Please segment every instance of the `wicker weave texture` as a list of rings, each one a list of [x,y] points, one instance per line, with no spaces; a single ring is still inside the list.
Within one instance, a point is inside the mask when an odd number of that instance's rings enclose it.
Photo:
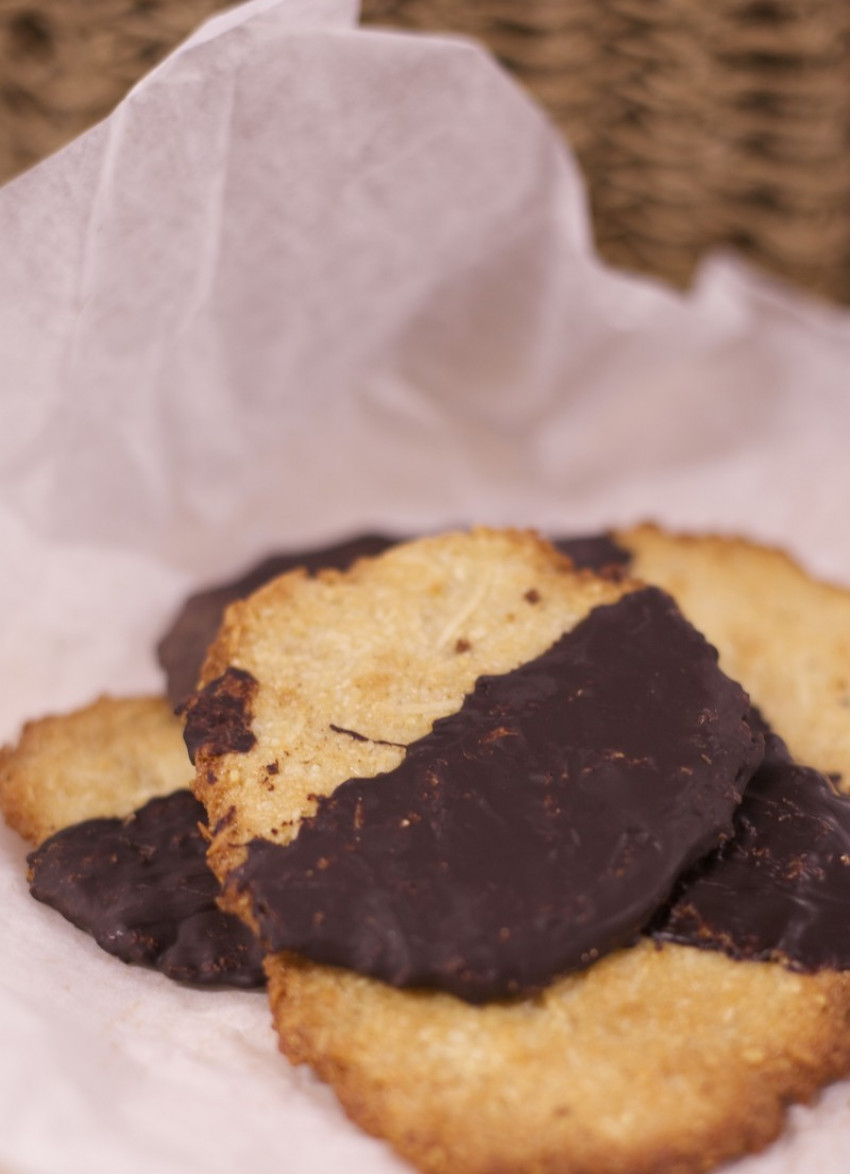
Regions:
[[[776,273],[832,299],[850,302],[850,0],[364,0],[364,22],[419,30],[456,32],[483,40],[544,105],[575,148],[588,180],[598,246],[608,260],[684,284],[707,248],[732,243]],[[219,5],[218,0],[0,0],[0,180],[39,160],[109,112],[134,82]]]

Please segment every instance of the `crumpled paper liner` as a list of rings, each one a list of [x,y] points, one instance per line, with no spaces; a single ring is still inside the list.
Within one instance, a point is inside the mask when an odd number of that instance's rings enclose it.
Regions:
[[[732,530],[788,546],[814,571],[850,582],[850,532],[843,519],[850,496],[850,319],[839,311],[799,299],[727,258],[712,259],[689,298],[601,266],[593,254],[581,181],[572,160],[542,114],[481,50],[464,41],[358,30],[347,0],[257,0],[212,20],[136,88],[109,120],[0,192],[0,547],[3,551],[0,735],[11,738],[24,718],[81,704],[99,692],[160,691],[152,646],[184,594],[274,548],[318,543],[367,526],[407,532],[472,521],[576,532],[651,517],[672,526]],[[377,1174],[403,1168],[387,1149],[347,1124],[328,1090],[278,1057],[262,995],[185,990],[152,973],[122,966],[26,893],[23,845],[5,828],[0,833],[0,912],[4,949],[0,978],[0,1168],[7,1174],[264,1172]],[[848,1086],[836,1084],[813,1110],[794,1109],[787,1134],[764,1155],[738,1163],[735,1174],[840,1174],[850,1159]]]

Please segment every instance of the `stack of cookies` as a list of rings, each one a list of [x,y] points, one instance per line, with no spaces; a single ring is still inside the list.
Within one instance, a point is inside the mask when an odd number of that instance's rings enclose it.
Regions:
[[[785,1108],[850,1069],[850,802],[839,791],[850,774],[850,594],[811,580],[782,554],[740,542],[640,529],[551,544],[532,533],[480,529],[396,543],[378,537],[271,565],[243,582],[194,598],[160,648],[177,695],[198,676],[176,719],[163,700],[101,701],[74,716],[32,723],[0,760],[0,798],[7,821],[39,845],[30,858],[32,889],[125,960],[146,962],[183,981],[256,984],[263,963],[281,1049],[331,1084],[349,1115],[425,1172],[611,1174],[700,1171],[766,1144],[781,1128]],[[180,750],[181,726],[195,771]]]

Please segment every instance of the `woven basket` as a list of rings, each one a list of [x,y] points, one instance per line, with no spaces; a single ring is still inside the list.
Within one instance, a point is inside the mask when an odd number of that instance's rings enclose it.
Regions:
[[[611,262],[686,284],[703,252],[719,244],[732,244],[775,273],[834,300],[850,303],[850,3],[846,0],[364,0],[365,22],[405,28],[459,32],[482,39],[543,103],[574,148],[588,178],[599,250]],[[215,0],[0,0],[0,180],[21,171],[105,115],[130,86],[220,3]]]

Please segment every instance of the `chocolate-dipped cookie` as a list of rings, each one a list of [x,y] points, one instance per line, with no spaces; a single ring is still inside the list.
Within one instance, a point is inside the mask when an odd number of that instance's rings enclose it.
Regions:
[[[0,751],[0,807],[9,823],[38,846],[28,858],[32,894],[93,936],[101,947],[122,960],[152,966],[172,979],[203,985],[250,987],[263,984],[262,954],[252,933],[238,918],[217,908],[219,885],[206,863],[206,842],[200,827],[206,814],[186,785],[191,771],[178,722],[164,698],[104,698],[71,714],[28,722],[18,745]]]
[[[748,724],[748,698],[719,671],[714,650],[683,619],[668,596],[647,587],[594,609],[543,653],[500,675],[481,675],[456,712],[436,720],[430,732],[408,745],[400,765],[376,777],[351,779],[326,796],[287,845],[258,839],[248,844],[245,862],[229,877],[228,892],[249,899],[252,918],[268,950],[292,949],[317,961],[334,962],[398,985],[440,987],[474,1003],[541,988],[558,975],[580,968],[635,938],[683,870],[732,833],[730,820],[763,753],[762,734]],[[521,599],[534,608],[557,584],[529,588]],[[207,701],[202,694],[186,728],[190,734]],[[412,692],[403,678],[393,683],[401,701]],[[198,752],[207,756],[221,745],[214,735]],[[560,594],[576,594],[567,582]]]

